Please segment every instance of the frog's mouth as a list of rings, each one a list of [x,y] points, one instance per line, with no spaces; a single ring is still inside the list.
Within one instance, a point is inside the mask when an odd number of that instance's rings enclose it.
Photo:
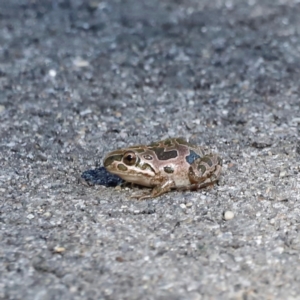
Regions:
[[[134,168],[136,169],[130,169],[126,167],[128,169],[126,170],[122,167],[122,163],[120,167],[119,165],[117,169],[110,170],[108,167],[108,171],[113,174],[115,174],[122,178],[124,180],[128,182],[134,183],[148,187],[152,187],[151,180],[155,175],[154,171],[147,169],[143,169],[145,170]]]
[[[123,176],[119,174],[120,177],[124,180],[128,182],[129,182],[143,186],[148,187],[153,187],[153,184],[152,186],[151,182],[150,178],[142,176],[137,177],[136,175],[135,177],[129,176]]]

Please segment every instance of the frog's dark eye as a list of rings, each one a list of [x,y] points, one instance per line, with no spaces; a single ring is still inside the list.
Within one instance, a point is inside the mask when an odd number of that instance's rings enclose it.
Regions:
[[[135,153],[131,151],[127,152],[126,152],[123,157],[123,161],[126,165],[131,166],[135,164],[137,159]]]

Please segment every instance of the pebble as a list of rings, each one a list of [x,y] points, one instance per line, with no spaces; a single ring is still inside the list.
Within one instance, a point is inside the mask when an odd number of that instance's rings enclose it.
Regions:
[[[234,213],[231,211],[225,211],[224,215],[224,219],[227,221],[228,220],[230,220],[234,218]]]
[[[58,246],[54,247],[54,252],[58,253],[62,253],[65,252],[66,249],[63,247]]]
[[[49,75],[52,77],[56,77],[57,73],[54,69],[50,69],[52,70],[49,70]]]
[[[281,178],[286,176],[286,171],[281,171],[279,175],[280,179]]]
[[[46,218],[49,218],[53,215],[49,212],[46,212],[42,215]]]
[[[30,220],[34,218],[34,215],[32,214],[28,214],[27,216],[27,220],[28,219]]]
[[[77,57],[73,62],[74,66],[79,67],[79,68],[88,67],[90,65],[89,61],[83,59],[79,57]]]

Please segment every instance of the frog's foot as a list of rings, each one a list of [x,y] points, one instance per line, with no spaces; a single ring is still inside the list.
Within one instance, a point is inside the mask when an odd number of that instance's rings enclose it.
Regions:
[[[146,193],[138,195],[132,195],[131,198],[136,198],[139,200],[144,200],[144,199],[157,197],[161,195],[170,191],[175,185],[173,181],[171,180],[165,180],[160,184],[156,185],[153,189],[151,193]]]
[[[142,193],[135,193],[130,196],[131,199],[143,200],[149,198],[151,198],[152,197],[151,192],[148,192],[146,191]]]
[[[209,154],[197,160],[190,166],[188,175],[190,181],[192,185],[192,189],[197,189],[212,186],[217,182],[220,176],[222,168],[222,163],[221,159],[218,155],[214,154]]]

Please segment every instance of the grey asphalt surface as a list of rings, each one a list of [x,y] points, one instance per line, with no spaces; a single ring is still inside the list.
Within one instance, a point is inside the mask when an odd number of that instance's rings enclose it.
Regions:
[[[300,299],[300,218],[299,143],[300,103],[299,97],[300,57],[300,3],[296,0],[214,0],[151,0],[112,0],[108,1],[58,0],[48,1],[0,0],[0,299],[295,299]],[[104,155],[112,149],[182,135],[221,154],[225,163],[220,183],[212,189],[193,192],[171,192],[158,198],[140,201],[129,198],[138,188],[88,187],[80,181],[81,172],[101,166]],[[234,213],[234,219],[224,220],[226,210]]]

